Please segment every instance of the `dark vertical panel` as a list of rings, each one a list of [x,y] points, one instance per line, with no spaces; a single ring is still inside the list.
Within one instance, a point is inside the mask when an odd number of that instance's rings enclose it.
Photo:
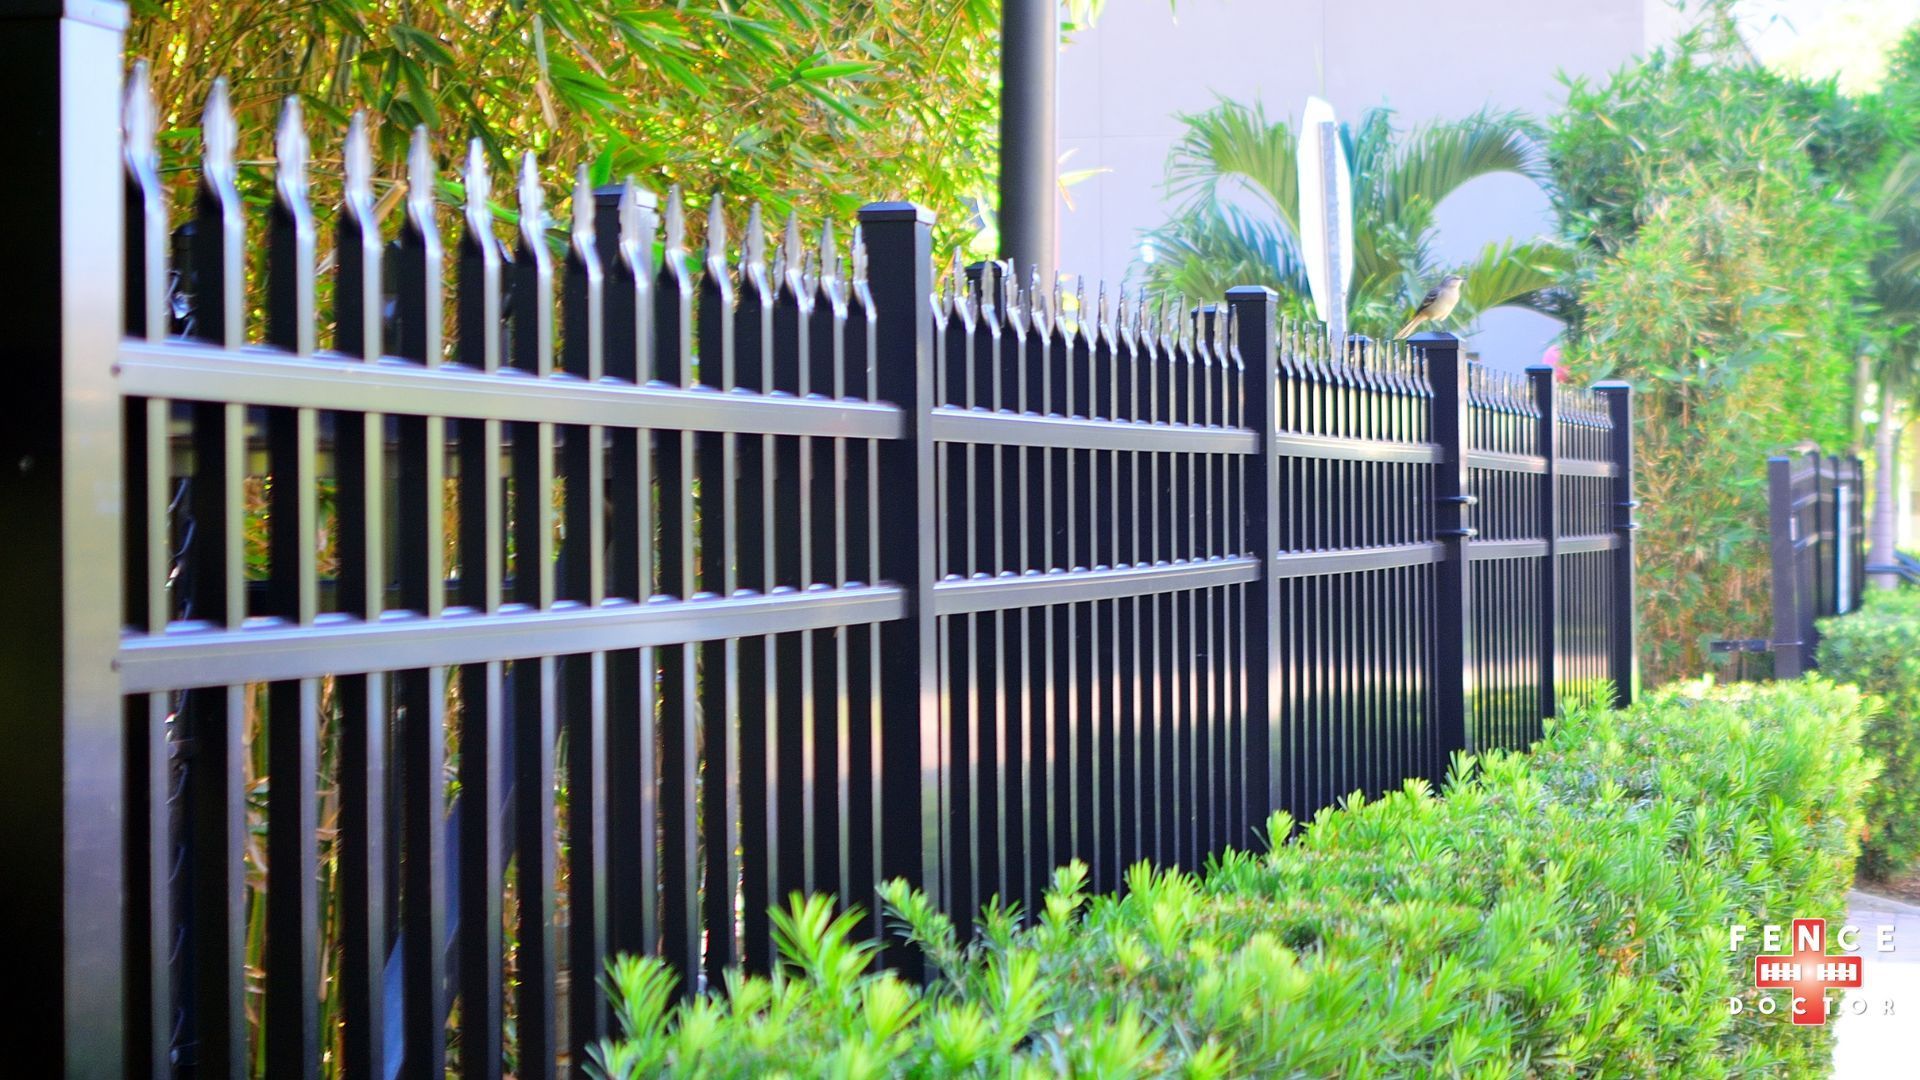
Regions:
[[[505,734],[502,663],[463,665],[456,674],[461,698],[458,823],[459,876],[455,886],[461,916],[457,944],[462,1076],[479,1080],[497,1080],[503,1073],[504,1006]],[[502,600],[504,533],[501,423],[497,421],[458,421],[459,603],[485,615],[497,612]],[[469,143],[463,228],[456,255],[460,287],[456,314],[458,363],[482,372],[496,372],[501,365],[502,253],[493,232],[487,157],[478,139]]]
[[[587,992],[568,994],[570,1037],[566,1047],[570,1062],[585,1062],[589,1048],[612,1033],[606,995],[592,992],[612,955],[609,902],[609,747],[609,653],[596,653],[562,658],[568,797],[568,985]],[[568,597],[598,608],[607,598],[609,578],[603,529],[608,510],[606,433],[599,425],[568,428],[562,564]],[[571,206],[571,233],[564,278],[564,370],[596,382],[606,375],[606,276],[595,233],[595,203],[585,167],[578,170]]]
[[[394,676],[398,702],[402,841],[403,1072],[437,1076],[445,1072],[446,958],[444,790],[444,669],[403,671]],[[444,421],[440,417],[402,416],[397,418],[398,498],[396,503],[398,602],[401,608],[430,617],[440,615],[445,576],[443,558]],[[395,262],[395,355],[431,368],[441,363],[442,251],[434,216],[434,168],[424,126],[412,133],[406,213],[398,238]]]
[[[1451,753],[1470,748],[1468,728],[1476,686],[1468,542],[1474,534],[1466,455],[1469,436],[1468,366],[1461,354],[1457,337],[1443,333],[1422,333],[1411,340],[1424,353],[1433,394],[1433,436],[1446,458],[1435,470],[1436,537],[1445,547],[1445,558],[1436,566],[1438,624],[1430,671],[1435,694],[1436,755],[1427,773],[1437,785],[1444,779]]]
[[[809,643],[803,633],[786,633],[770,639],[772,674],[769,784],[775,846],[771,883],[774,903],[783,906],[791,892],[811,892],[811,754],[814,723]],[[805,527],[810,517],[811,440],[792,436],[768,437],[772,452],[768,483],[770,496],[768,525],[772,538],[769,568],[772,587],[799,590],[808,584],[811,539]],[[801,397],[809,363],[811,296],[799,278],[782,283],[775,298],[769,390]],[[786,258],[800,260],[797,250]]]
[[[885,878],[900,877],[935,896],[940,893],[938,785],[940,747],[936,641],[931,591],[935,574],[933,444],[928,415],[932,407],[931,214],[913,205],[881,203],[861,209],[862,232],[874,266],[870,279],[878,339],[875,396],[899,405],[906,415],[905,438],[879,447],[879,485],[893,509],[877,526],[880,576],[909,590],[908,618],[881,627],[881,662],[883,845],[880,870]],[[921,970],[917,958],[895,954],[910,976]]]
[[[1561,532],[1560,513],[1560,425],[1557,407],[1557,371],[1550,366],[1535,366],[1527,370],[1532,392],[1535,452],[1546,460],[1546,471],[1540,476],[1536,504],[1535,535],[1547,542],[1547,553],[1539,563],[1539,580],[1534,602],[1534,616],[1538,695],[1537,710],[1541,717],[1557,715],[1558,694],[1564,678],[1560,668],[1559,617],[1561,586],[1561,559],[1557,550]]]
[[[1259,450],[1245,461],[1245,511],[1243,522],[1249,550],[1261,559],[1261,577],[1247,589],[1242,632],[1246,636],[1248,733],[1246,754],[1250,773],[1247,815],[1257,829],[1270,811],[1288,805],[1292,794],[1285,790],[1288,764],[1284,759],[1282,730],[1280,592],[1273,565],[1281,546],[1279,473],[1281,464],[1273,440],[1278,427],[1277,343],[1275,329],[1276,292],[1252,285],[1228,290],[1233,332],[1232,345],[1242,363],[1245,380],[1240,391],[1246,426],[1259,433]]]
[[[516,965],[520,978],[516,997],[519,1076],[552,1077],[557,1060],[555,901],[556,878],[554,765],[557,736],[556,661],[551,656],[516,660],[512,674],[514,860],[519,897]],[[554,424],[512,424],[512,461],[514,496],[514,601],[541,610],[551,607],[556,594],[555,547],[551,518],[555,492],[556,436]],[[530,153],[523,158],[518,194],[520,225],[513,269],[511,366],[536,378],[550,377],[554,369],[553,269],[545,238],[546,214],[535,160]]]
[[[244,994],[246,899],[244,856],[246,821],[241,781],[246,687],[232,686],[187,692],[182,712],[183,737],[190,740],[186,788],[189,900],[190,1003],[194,1065],[212,1074],[241,1071],[249,1058]],[[206,403],[189,407],[194,443],[187,502],[191,525],[181,569],[182,616],[236,629],[244,618],[245,596],[241,562],[245,438],[242,406]],[[196,312],[189,336],[228,349],[244,346],[244,228],[242,204],[234,187],[234,128],[224,80],[217,80],[202,118],[204,158],[189,249],[188,272],[195,284]]]
[[[706,941],[705,973],[710,986],[718,986],[726,969],[738,963],[738,938],[734,915],[739,876],[738,719],[738,642],[712,639],[699,645],[700,681],[699,703],[703,721],[702,833],[705,859],[704,922]],[[735,434],[701,432],[694,437],[699,489],[699,591],[727,597],[737,589]],[[698,286],[698,325],[701,384],[728,391],[735,386],[733,290],[726,262],[727,239],[718,194],[710,202],[705,267]],[[756,213],[748,230],[749,259],[761,263],[759,219]]]
[[[657,948],[657,891],[654,750],[653,649],[612,652],[606,655],[607,912],[609,948],[616,952],[645,953]],[[654,198],[629,181],[596,191],[595,239],[603,275],[603,324],[604,377],[637,384],[653,377]],[[606,498],[608,539],[607,590],[609,597],[644,601],[652,590],[652,433],[621,427],[610,432]]]
[[[774,958],[768,911],[780,902],[773,878],[778,813],[771,797],[779,789],[770,765],[776,741],[770,731],[771,704],[777,694],[770,680],[771,638],[745,638],[738,644],[739,712],[739,792],[742,902],[743,962],[750,972],[769,973]],[[787,236],[778,253],[771,279],[764,261],[749,257],[741,262],[738,304],[734,314],[735,379],[740,388],[761,393],[771,389],[775,325],[774,289],[793,289],[790,278],[799,273],[798,222],[789,218]],[[780,530],[774,527],[769,483],[773,438],[743,433],[738,439],[737,494],[738,547],[736,552],[738,583],[742,589],[764,592],[772,590],[773,545]]]
[[[320,1069],[318,832],[319,681],[273,683],[268,689],[268,839],[268,865],[281,868],[268,879],[266,1054],[268,1071],[279,1077],[318,1077]],[[313,539],[317,532],[316,479],[317,420],[312,409],[268,409],[266,423],[271,484],[269,492],[269,613],[296,625],[311,626],[317,609],[317,577]],[[267,343],[297,355],[311,355],[315,335],[314,282],[315,232],[307,197],[306,139],[296,98],[284,108],[277,140],[276,196],[268,217]]]
[[[392,924],[389,910],[387,792],[388,690],[384,674],[342,675],[335,684],[341,710],[339,863],[341,894],[343,1067],[350,1076],[385,1076],[387,1042],[384,970]],[[384,421],[376,414],[342,413],[335,418],[335,530],[337,538],[338,605],[342,614],[366,620],[377,619],[384,605]],[[335,346],[346,355],[372,360],[381,355],[380,239],[371,192],[371,152],[363,117],[356,113],[343,148],[346,178],[336,251]]]
[[[697,989],[701,957],[698,921],[698,874],[695,799],[697,766],[695,650],[684,644],[659,649],[660,781],[658,810],[663,836],[661,858],[663,955],[678,977],[682,994]],[[666,213],[664,259],[655,288],[655,346],[653,378],[669,386],[693,386],[693,281],[685,248],[684,210],[677,187],[670,192]],[[687,432],[661,432],[656,439],[659,523],[659,589],[668,596],[687,598],[693,586],[693,437]]]

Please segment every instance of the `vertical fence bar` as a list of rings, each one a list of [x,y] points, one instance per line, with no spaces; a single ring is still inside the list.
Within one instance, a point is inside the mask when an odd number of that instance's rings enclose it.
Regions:
[[[612,654],[608,659],[608,869],[609,945],[616,952],[642,953],[654,950],[657,938],[658,881],[655,800],[654,650],[642,649]],[[639,384],[653,375],[653,242],[656,231],[654,196],[629,182],[596,191],[599,257],[606,278],[603,296],[605,375]],[[653,550],[651,469],[652,435],[644,430],[615,429],[611,436],[608,593],[643,602],[652,591],[651,559]]]
[[[396,676],[402,721],[399,742],[402,783],[403,876],[402,929],[405,1054],[403,1070],[414,1075],[442,1075],[445,1070],[446,969],[445,842],[444,818],[445,668],[403,671]],[[445,575],[443,561],[444,419],[418,415],[399,417],[397,507],[399,607],[432,619],[442,613]],[[424,126],[414,131],[409,156],[409,188],[396,259],[396,354],[428,368],[441,364],[442,250],[434,216],[434,166]]]
[[[569,1061],[584,1062],[589,1048],[610,1033],[611,1015],[605,995],[594,991],[611,953],[609,899],[609,656],[605,652],[563,658],[567,785],[568,885]],[[568,598],[598,608],[607,597],[605,525],[610,513],[606,472],[606,429],[598,425],[569,427],[564,543],[561,556]],[[570,207],[571,229],[563,281],[565,370],[598,383],[606,375],[606,269],[599,256],[594,195],[584,166],[577,173]]]
[[[466,1080],[500,1080],[504,1055],[504,922],[506,751],[504,664],[493,662],[463,666],[459,673],[462,713],[458,768],[461,790],[458,806],[458,994],[460,999],[461,1073]],[[460,602],[482,615],[496,614],[502,602],[504,531],[501,422],[458,420]],[[502,278],[504,257],[492,226],[489,167],[481,142],[471,141],[465,178],[467,199],[458,251],[458,362],[489,374],[501,367]]]
[[[735,911],[739,874],[738,643],[732,639],[708,640],[695,647],[699,671],[697,702],[702,722],[701,755],[704,766],[700,795],[705,862],[702,918],[705,929],[705,973],[709,986],[718,987],[739,956]],[[738,534],[734,503],[737,493],[737,435],[702,431],[694,437],[695,473],[700,489],[696,535],[700,553],[695,591],[728,597],[738,589]],[[709,204],[707,247],[704,271],[696,285],[696,332],[700,384],[731,392],[735,385],[733,292],[726,257],[727,240],[720,196],[716,192]]]
[[[321,1062],[318,992],[321,983],[318,829],[319,680],[271,683],[268,692],[268,775],[278,781],[269,786],[267,864],[283,868],[268,878],[265,1034],[267,1070],[276,1077],[318,1078]],[[316,415],[313,409],[269,409],[266,426],[272,483],[269,495],[269,606],[273,614],[296,626],[313,626],[316,610]],[[276,146],[276,197],[269,212],[267,343],[300,357],[313,353],[315,334],[315,231],[307,197],[307,144],[298,99],[290,99],[283,110]]]
[[[1283,805],[1287,796],[1282,735],[1279,584],[1275,564],[1280,546],[1279,494],[1277,348],[1274,323],[1277,293],[1262,286],[1244,286],[1227,290],[1235,339],[1233,343],[1243,366],[1243,424],[1259,434],[1259,450],[1245,461],[1243,528],[1260,562],[1260,579],[1247,589],[1243,621],[1247,716],[1245,753],[1247,820],[1258,830],[1269,812]]]
[[[0,531],[0,557],[10,570],[0,652],[11,746],[0,765],[0,806],[13,826],[0,841],[0,862],[9,869],[7,911],[22,927],[42,928],[13,958],[12,969],[31,990],[9,1011],[8,1058],[73,1075],[119,1075],[123,1068],[122,848],[122,714],[112,667],[121,617],[120,404],[112,374],[122,317],[122,181],[118,147],[121,41],[127,10],[119,4],[43,4],[0,17],[0,91],[20,125],[8,164],[9,250],[0,267],[6,295],[22,305],[10,314],[0,360],[21,378],[0,404],[0,507],[17,527]]]
[[[1559,511],[1560,484],[1558,475],[1560,450],[1556,370],[1550,366],[1538,365],[1527,368],[1536,412],[1536,453],[1545,459],[1546,467],[1540,478],[1536,533],[1547,545],[1536,597],[1539,698],[1539,710],[1543,716],[1557,715],[1559,681],[1559,616],[1561,571],[1558,550],[1561,525]]]
[[[1639,526],[1634,520],[1633,453],[1631,387],[1622,381],[1605,381],[1592,387],[1606,405],[1611,426],[1609,456],[1617,471],[1612,483],[1611,500],[1612,507],[1611,526],[1617,538],[1611,596],[1605,600],[1609,610],[1608,676],[1613,683],[1614,707],[1625,708],[1634,701],[1637,675],[1636,643],[1635,534]]]
[[[171,884],[174,858],[169,797],[172,770],[169,725],[171,694],[154,694],[126,700],[126,883],[130,899],[125,920],[126,1013],[125,1058],[130,1072],[163,1077],[171,1068],[175,1001],[171,964],[175,910]],[[171,618],[171,598],[167,589],[172,552],[167,504],[171,496],[166,430],[169,405],[163,398],[130,399],[125,406],[125,461],[124,596],[127,628],[152,634],[163,631]],[[137,63],[128,81],[123,118],[125,142],[125,311],[127,336],[162,341],[169,330],[168,211],[155,140],[156,112],[146,63]]]
[[[1476,683],[1469,542],[1476,533],[1471,509],[1476,500],[1469,490],[1468,448],[1470,427],[1467,361],[1461,355],[1459,339],[1450,333],[1432,332],[1414,336],[1410,343],[1425,354],[1432,393],[1432,440],[1442,448],[1442,460],[1434,472],[1435,537],[1444,547],[1444,558],[1435,568],[1437,630],[1430,674],[1435,690],[1435,746],[1429,773],[1436,786],[1444,780],[1452,753],[1470,749],[1468,726]]]
[[[337,853],[341,896],[343,1064],[348,1076],[388,1076],[385,966],[389,941],[386,804],[388,689],[384,673],[342,675],[335,684],[340,704],[340,827]],[[384,605],[384,421],[378,413],[338,413],[335,426],[336,525],[339,570],[337,588],[340,612],[368,621],[377,620]],[[354,114],[343,153],[346,178],[338,224],[335,297],[336,347],[344,354],[372,362],[382,351],[380,240],[371,189],[371,150],[362,114]]]
[[[514,860],[518,884],[517,1017],[519,1077],[536,1078],[554,1075],[557,1048],[555,899],[556,879],[554,763],[557,737],[557,659],[549,654],[515,660],[510,731],[514,761]],[[555,424],[546,422],[512,424],[512,467],[514,491],[514,600],[540,610],[551,609],[556,595],[555,540],[550,517],[555,487]],[[534,378],[550,378],[554,370],[554,272],[545,234],[547,217],[537,164],[531,152],[523,157],[518,189],[519,229],[512,282],[512,366]]]
[[[696,990],[701,961],[695,796],[697,772],[696,650],[691,645],[677,644],[659,649],[660,743],[658,811],[663,843],[659,871],[662,881],[661,925],[664,957],[677,976],[680,994]],[[669,386],[693,388],[693,307],[694,281],[685,244],[684,205],[678,187],[670,190],[665,216],[663,259],[654,291],[655,352],[653,377]],[[688,431],[670,431],[657,436],[659,591],[684,600],[694,588],[694,523],[693,436]]]
[[[246,810],[242,786],[245,685],[232,684],[187,692],[181,712],[186,736],[186,865],[189,884],[189,1062],[213,1075],[243,1071],[248,1064],[245,977],[246,884],[245,880]],[[193,525],[183,558],[183,584],[195,617],[227,629],[238,629],[245,618],[245,590],[241,560],[245,437],[243,408],[237,404],[204,402],[189,406],[194,445],[187,502]],[[186,270],[195,286],[195,316],[189,336],[225,350],[244,347],[244,210],[235,185],[235,131],[225,81],[216,79],[201,118],[203,159]]]
[[[939,688],[932,586],[936,576],[934,451],[931,425],[934,391],[932,372],[932,213],[910,203],[876,203],[860,209],[861,228],[872,268],[869,280],[877,317],[876,398],[897,404],[905,413],[904,438],[881,443],[878,452],[879,485],[894,510],[877,522],[880,576],[908,592],[907,617],[880,628],[883,834],[880,864],[883,879],[902,878],[931,895],[940,896]],[[912,975],[922,971],[919,957],[896,952],[895,959]]]

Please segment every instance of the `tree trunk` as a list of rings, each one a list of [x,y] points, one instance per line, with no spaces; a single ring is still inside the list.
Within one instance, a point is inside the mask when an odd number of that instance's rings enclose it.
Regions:
[[[1874,443],[1875,466],[1874,493],[1870,525],[1868,562],[1870,566],[1888,566],[1895,561],[1898,502],[1896,479],[1899,435],[1901,430],[1898,414],[1898,404],[1884,383],[1881,390],[1882,409],[1875,428]],[[1892,589],[1898,581],[1893,575],[1881,573],[1868,576],[1874,588]]]

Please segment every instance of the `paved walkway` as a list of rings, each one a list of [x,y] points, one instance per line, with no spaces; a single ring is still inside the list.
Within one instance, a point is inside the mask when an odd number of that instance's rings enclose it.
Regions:
[[[1841,1080],[1911,1080],[1920,1076],[1920,906],[1855,891],[1849,894],[1849,924],[1860,928],[1863,962],[1863,987],[1848,991],[1834,1022],[1836,1041],[1833,1076]],[[1876,927],[1892,924],[1894,952],[1874,952]],[[1857,1002],[1865,1002],[1864,1012],[1855,1013]]]

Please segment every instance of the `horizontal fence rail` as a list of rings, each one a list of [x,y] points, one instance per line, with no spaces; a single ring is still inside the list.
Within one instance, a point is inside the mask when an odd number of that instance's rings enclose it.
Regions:
[[[500,239],[489,158],[477,143],[464,160],[462,206],[437,205],[434,146],[415,131],[393,220],[380,219],[368,131],[356,116],[341,145],[347,181],[327,236],[315,226],[300,106],[285,108],[267,206],[241,201],[225,85],[208,102],[190,212],[176,223],[157,165],[153,103],[141,69],[126,84],[119,155],[83,157],[122,189],[93,262],[119,271],[95,283],[123,312],[88,381],[63,375],[57,415],[106,423],[117,501],[51,509],[104,515],[95,580],[60,586],[59,625],[72,636],[105,606],[120,626],[95,644],[119,702],[110,757],[125,798],[109,820],[119,963],[71,974],[125,1007],[88,1055],[132,1076],[549,1076],[580,1068],[613,1021],[596,979],[617,952],[659,955],[687,992],[777,965],[770,909],[794,892],[832,893],[877,940],[876,883],[897,877],[926,890],[962,925],[993,899],[1034,910],[1053,867],[1080,858],[1108,891],[1135,860],[1197,869],[1284,809],[1302,820],[1342,797],[1442,779],[1454,753],[1527,746],[1563,695],[1608,682],[1618,702],[1632,690],[1632,477],[1628,388],[1565,389],[1548,368],[1502,376],[1464,357],[1454,336],[1339,341],[1277,319],[1274,293],[1249,286],[1201,302],[1059,289],[994,263],[936,271],[928,213],[905,202],[867,205],[845,241],[790,219],[771,242],[755,207],[731,229],[719,197],[707,203],[704,252],[689,248],[684,199],[578,179],[557,227],[531,155],[519,162],[509,244]],[[895,942],[887,962],[916,973],[920,958]],[[72,105],[103,125],[113,118],[90,97]]]

